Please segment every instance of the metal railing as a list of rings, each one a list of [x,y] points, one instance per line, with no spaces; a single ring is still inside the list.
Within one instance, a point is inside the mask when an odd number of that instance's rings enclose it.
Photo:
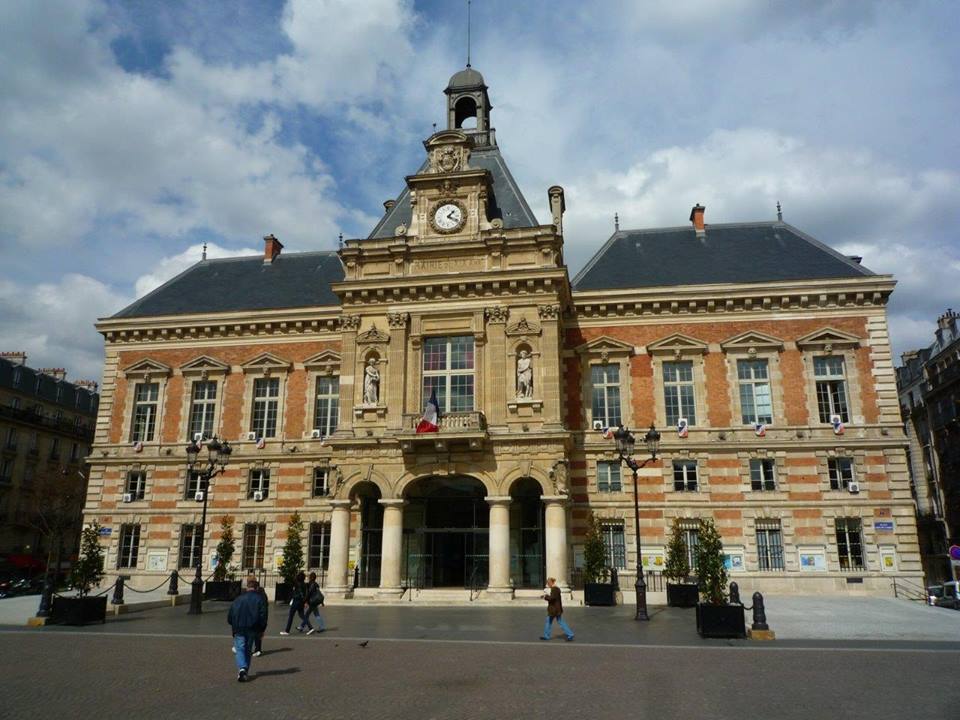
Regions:
[[[892,580],[893,593],[895,598],[903,598],[911,600],[926,602],[928,601],[927,589],[902,578],[899,579],[895,577]]]
[[[13,408],[7,405],[0,405],[0,417],[10,418],[27,424],[51,429],[62,434],[91,441],[94,435],[94,428],[90,426],[77,427],[74,423],[64,420],[44,416],[35,412],[31,409],[25,409]],[[91,421],[95,420],[91,416]]]
[[[647,587],[647,592],[663,592],[665,588],[663,573],[656,571],[646,571],[644,577]],[[583,568],[575,568],[570,571],[570,584],[572,589],[577,590],[583,590],[585,581]],[[618,569],[616,571],[619,584],[621,590],[630,589],[625,586],[629,585],[631,589],[633,580],[624,582],[623,573],[629,573],[627,577],[634,577],[629,569]],[[609,568],[600,582],[609,582],[613,578]]]
[[[482,431],[486,430],[486,422],[484,414],[479,411],[470,411],[466,412],[453,412],[441,414],[439,425],[440,432],[448,431],[449,432]],[[405,413],[403,425],[406,431],[415,430],[422,418],[420,413]]]

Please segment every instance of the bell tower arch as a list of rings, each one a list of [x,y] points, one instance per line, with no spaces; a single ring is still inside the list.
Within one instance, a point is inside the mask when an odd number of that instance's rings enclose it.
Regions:
[[[474,146],[494,144],[490,123],[490,112],[492,108],[484,79],[480,73],[469,65],[452,76],[444,92],[447,96],[448,130],[460,130],[474,136]]]

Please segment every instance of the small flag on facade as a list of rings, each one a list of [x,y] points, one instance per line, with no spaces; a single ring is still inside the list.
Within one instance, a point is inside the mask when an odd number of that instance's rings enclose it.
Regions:
[[[607,427],[602,430],[602,435],[603,439],[609,440],[614,438],[615,429],[611,427]]]
[[[678,435],[681,438],[688,438],[688,422],[686,418],[680,418],[677,425]]]
[[[435,388],[431,391],[431,396],[426,406],[421,420],[416,427],[416,433],[439,432],[440,413]]]
[[[758,422],[755,426],[755,432],[756,436],[761,437],[765,437],[766,433],[766,425]]]
[[[256,447],[258,449],[263,449],[265,446],[265,438],[261,437],[257,438]]]
[[[833,431],[836,435],[840,435],[844,434],[845,429],[844,424],[840,415],[831,415],[831,424],[833,427]]]

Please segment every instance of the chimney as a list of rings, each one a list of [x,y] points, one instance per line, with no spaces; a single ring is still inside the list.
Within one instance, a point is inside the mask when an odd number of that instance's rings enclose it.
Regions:
[[[938,327],[944,330],[953,327],[955,327],[958,314],[951,309],[949,307],[946,312],[938,318]]]
[[[66,379],[66,372],[65,368],[43,368],[39,369],[40,374],[41,373],[55,378],[56,380],[61,381]]]
[[[383,202],[383,206],[385,210],[385,212],[389,212],[396,204],[396,199],[388,199]]]
[[[275,258],[279,256],[283,247],[282,243],[272,234],[270,234],[264,237],[265,246],[264,247],[264,263],[268,264],[273,262]]]
[[[705,228],[704,219],[705,207],[698,203],[692,208],[689,219],[693,224],[697,237],[703,237],[705,234]]]
[[[25,366],[27,358],[26,352],[18,351],[7,351],[5,352],[0,352],[0,357],[7,360],[15,365]]]

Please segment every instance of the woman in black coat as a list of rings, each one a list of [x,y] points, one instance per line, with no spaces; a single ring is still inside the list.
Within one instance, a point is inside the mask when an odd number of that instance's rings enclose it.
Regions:
[[[280,635],[289,635],[294,616],[299,615],[301,621],[297,628],[299,632],[303,632],[304,628],[309,628],[307,634],[312,634],[314,629],[304,611],[307,599],[306,578],[304,572],[299,572],[296,577],[293,584],[293,591],[287,623],[284,631],[281,631]]]

